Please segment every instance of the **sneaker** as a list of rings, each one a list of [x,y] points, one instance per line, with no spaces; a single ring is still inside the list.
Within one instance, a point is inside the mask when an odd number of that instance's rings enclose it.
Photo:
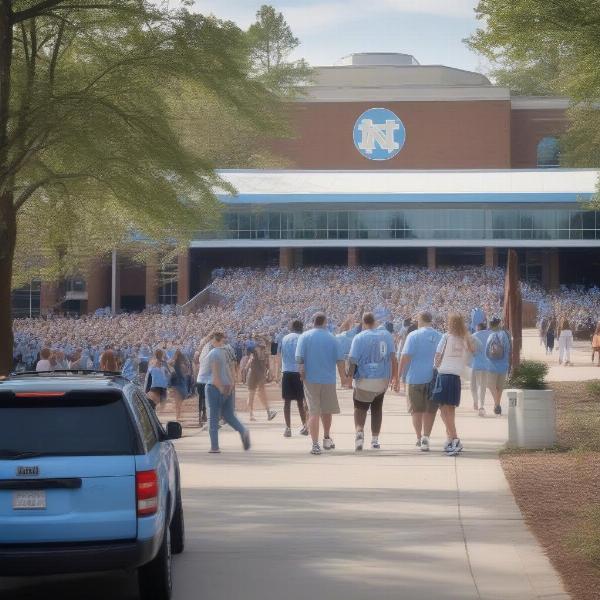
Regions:
[[[270,421],[274,419],[277,414],[277,411],[268,411],[267,415],[268,417],[268,421]]]
[[[461,439],[454,439],[451,443],[446,452],[448,456],[455,456],[459,454],[463,449],[463,446],[460,440]]]
[[[452,445],[452,440],[446,440],[445,444],[444,442],[443,450],[444,452],[448,452]]]
[[[494,407],[494,414],[499,415],[503,414],[502,413],[502,410],[501,405],[498,405]]]
[[[291,438],[292,437],[292,433],[290,428],[286,427],[284,432],[283,436],[287,438]]]
[[[322,452],[321,448],[318,442],[314,442],[312,446],[311,454],[316,455],[320,455]]]
[[[335,449],[335,445],[332,439],[330,438],[324,438],[323,441],[323,448],[326,450],[331,450]]]
[[[416,445],[416,447],[420,448],[422,444],[422,438],[418,438],[415,445]]]
[[[377,450],[379,450],[381,447],[378,438],[373,438],[371,442],[371,448]]]
[[[299,435],[301,435],[308,436],[309,434],[308,428],[305,424],[299,431]]]
[[[363,450],[364,440],[364,433],[362,432],[358,432],[356,433],[355,442],[355,451],[359,452]]]
[[[208,452],[208,453],[215,454],[221,453],[220,449],[219,448],[213,449],[211,448]]]
[[[250,421],[255,422],[257,420],[255,416],[253,415],[252,414],[249,418]]]
[[[478,412],[479,417],[485,417],[486,415],[485,409],[482,407],[481,407]]]
[[[250,440],[250,435],[249,430],[246,429],[241,435],[243,447],[246,451],[250,449],[251,445]]]
[[[421,444],[420,448],[422,452],[429,452],[430,450],[429,440],[427,436],[423,436],[421,440]]]

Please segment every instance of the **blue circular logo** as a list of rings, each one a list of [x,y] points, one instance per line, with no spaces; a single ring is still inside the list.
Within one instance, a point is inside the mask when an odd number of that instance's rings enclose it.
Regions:
[[[356,121],[353,132],[354,143],[359,152],[365,157],[371,160],[388,160],[397,155],[404,146],[406,139],[406,130],[404,124],[394,112],[384,108],[371,108],[362,114]]]

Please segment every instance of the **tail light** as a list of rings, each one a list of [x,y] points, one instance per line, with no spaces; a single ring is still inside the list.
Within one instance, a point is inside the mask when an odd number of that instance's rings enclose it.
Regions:
[[[137,513],[138,517],[150,516],[156,513],[158,509],[158,480],[156,471],[151,470],[149,471],[141,471],[136,473],[136,487]]]

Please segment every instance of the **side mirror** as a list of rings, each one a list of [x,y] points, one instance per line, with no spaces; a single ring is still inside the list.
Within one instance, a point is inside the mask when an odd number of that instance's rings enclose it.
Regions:
[[[167,438],[170,440],[176,440],[181,438],[183,432],[181,424],[175,421],[173,422],[168,422],[166,428]]]

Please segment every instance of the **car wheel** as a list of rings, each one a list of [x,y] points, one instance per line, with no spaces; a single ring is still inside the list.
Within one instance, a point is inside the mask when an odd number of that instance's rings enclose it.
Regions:
[[[153,560],[138,569],[138,580],[140,596],[140,600],[170,600],[172,592],[172,576],[171,543],[170,528],[166,527],[164,538],[158,553]]]
[[[173,517],[170,528],[171,540],[171,550],[172,554],[179,554],[184,551],[185,543],[185,530],[184,515],[181,496],[181,491],[179,491]]]

